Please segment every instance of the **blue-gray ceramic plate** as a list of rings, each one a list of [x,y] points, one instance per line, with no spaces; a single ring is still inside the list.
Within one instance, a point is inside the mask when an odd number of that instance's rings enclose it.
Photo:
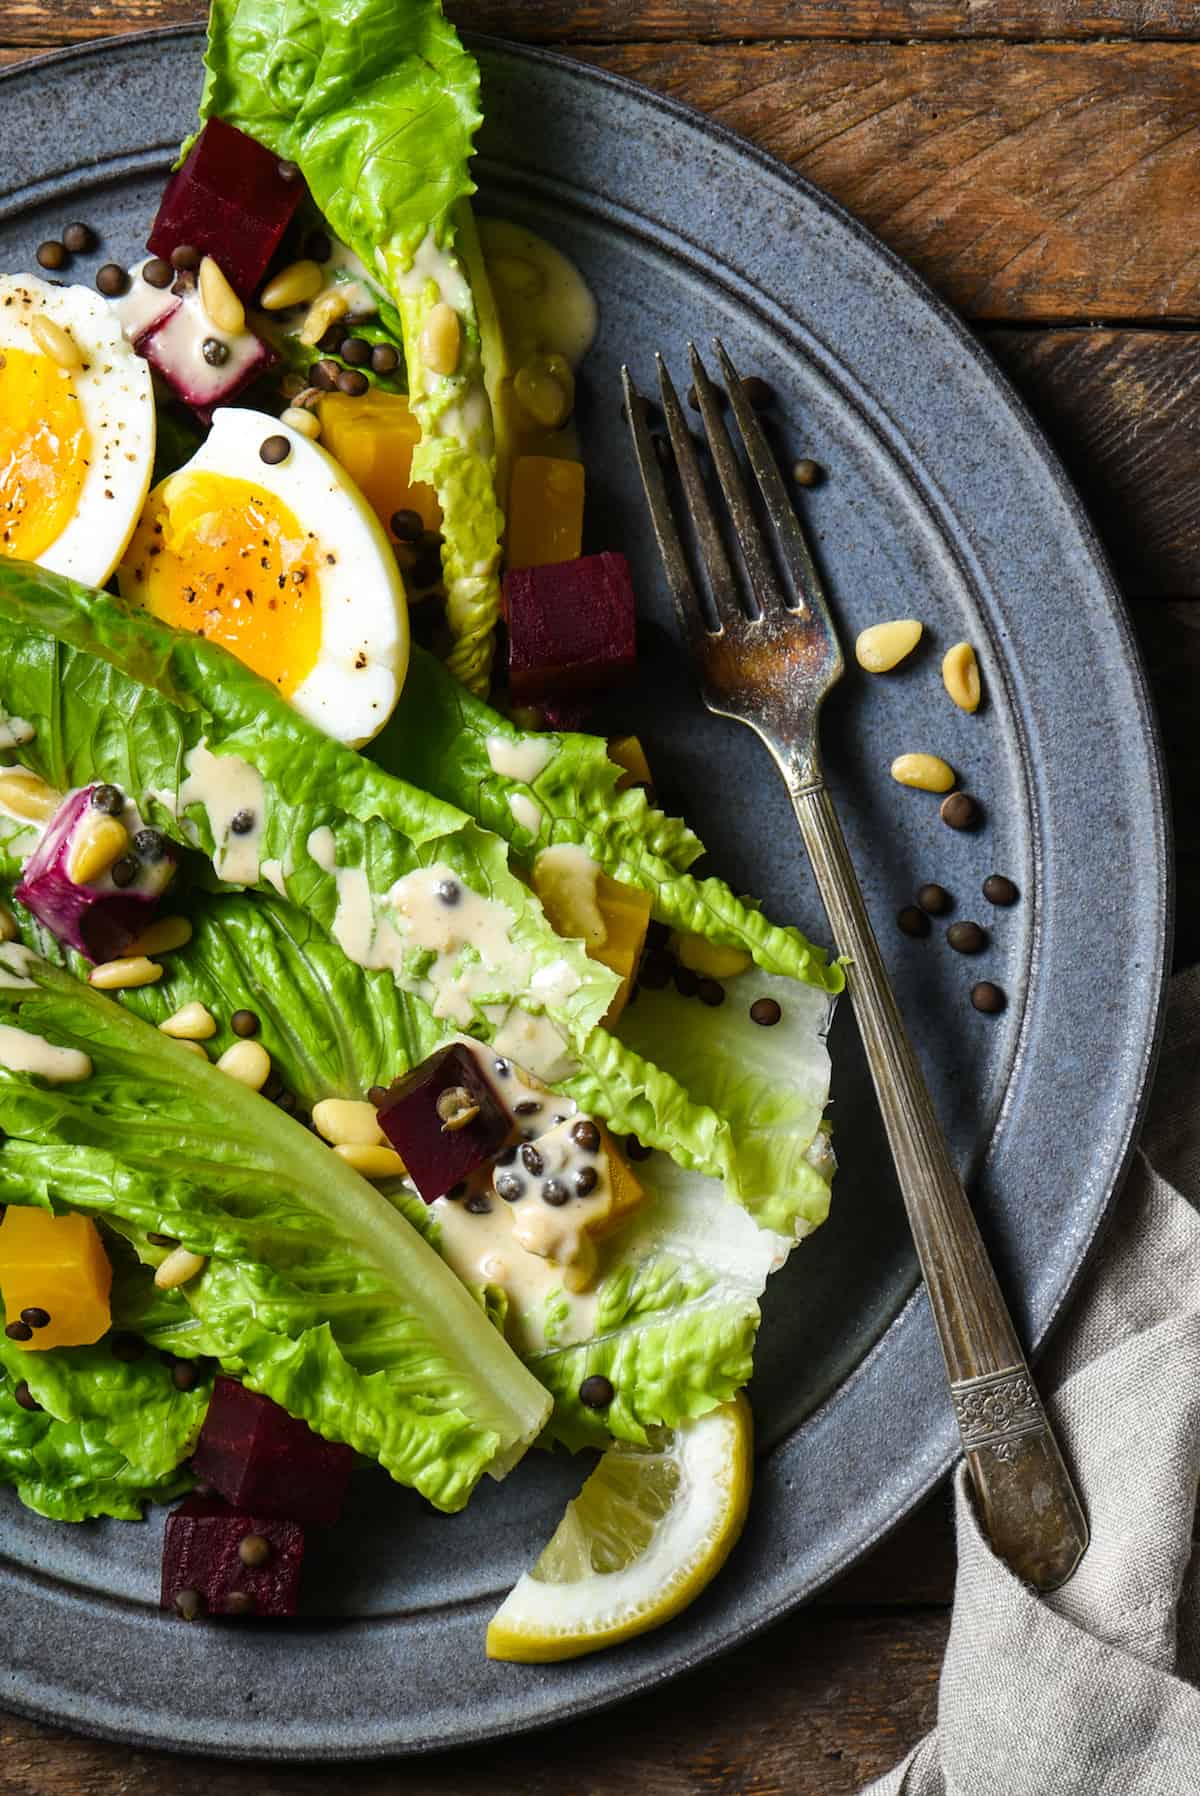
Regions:
[[[1161,775],[1146,690],[1117,592],[1061,469],[985,354],[912,275],[826,198],[744,143],[642,90],[541,53],[481,43],[487,118],[478,166],[482,209],[528,223],[574,256],[598,294],[602,329],[581,385],[579,420],[588,463],[590,546],[628,550],[643,606],[641,678],[608,721],[642,728],[663,793],[703,830],[716,869],[820,940],[825,930],[784,794],[751,735],[702,712],[680,662],[619,414],[619,363],[649,382],[656,347],[682,371],[685,339],[719,333],[740,365],[773,384],[783,453],[816,457],[828,476],[803,502],[845,639],[883,617],[921,617],[930,640],[909,668],[885,680],[851,676],[827,710],[828,768],[903,1004],[1024,1336],[1040,1343],[1073,1285],[1123,1171],[1152,1063],[1169,933],[1169,866]],[[47,1525],[5,1499],[0,1544],[1,1704],[70,1725],[154,1745],[276,1758],[378,1756],[491,1738],[609,1703],[706,1659],[810,1595],[895,1523],[948,1467],[955,1439],[939,1358],[848,1008],[835,1026],[834,1118],[842,1163],[831,1219],[769,1291],[753,1394],[761,1445],[753,1513],[744,1539],[717,1585],[669,1629],[587,1661],[530,1669],[485,1662],[485,1620],[550,1532],[582,1468],[538,1455],[449,1520],[370,1472],[356,1487],[350,1516],[314,1551],[306,1620],[291,1628],[179,1625],[156,1608],[160,1524]],[[30,267],[35,245],[77,216],[100,225],[104,258],[136,254],[175,146],[191,124],[200,78],[200,37],[186,30],[68,52],[0,79],[0,269]],[[978,960],[898,934],[893,915],[924,880],[941,881],[992,936]],[[919,747],[943,753],[987,808],[984,828],[960,835],[939,822],[935,801],[889,781],[892,756]],[[955,712],[940,690],[939,653],[962,637],[978,645],[988,699],[976,717]],[[998,1019],[974,1012],[967,992],[981,976],[1001,982],[1011,1001]],[[1021,903],[993,913],[979,887],[993,870],[1016,879]]]

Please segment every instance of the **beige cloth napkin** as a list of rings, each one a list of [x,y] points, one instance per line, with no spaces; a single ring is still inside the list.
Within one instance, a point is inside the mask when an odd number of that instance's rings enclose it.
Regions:
[[[1092,1545],[1076,1573],[1061,1591],[1039,1599],[994,1557],[977,1523],[960,1468],[956,1478],[957,1582],[951,1630],[940,1683],[937,1730],[863,1796],[1200,1796],[1200,1551],[1193,1542],[1200,1463],[1200,967],[1172,983],[1163,1051],[1142,1143],[1104,1242],[1039,1377],[1089,1514]]]

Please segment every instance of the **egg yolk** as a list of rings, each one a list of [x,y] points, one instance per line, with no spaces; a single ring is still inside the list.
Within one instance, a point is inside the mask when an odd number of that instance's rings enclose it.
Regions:
[[[90,440],[71,375],[47,356],[19,349],[0,349],[0,552],[34,562],[57,541],[75,513],[87,471]]]
[[[121,589],[164,622],[219,643],[290,697],[312,670],[321,644],[320,566],[326,558],[313,532],[304,529],[282,499],[258,484],[212,472],[186,471],[166,479],[151,495],[122,567]]]

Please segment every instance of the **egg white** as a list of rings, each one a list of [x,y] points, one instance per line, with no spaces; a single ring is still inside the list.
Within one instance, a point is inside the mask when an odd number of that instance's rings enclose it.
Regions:
[[[53,287],[32,275],[0,276],[0,350],[19,349],[48,360],[31,332],[30,321],[40,313],[67,331],[79,348],[84,365],[70,374],[90,441],[89,462],[71,518],[54,542],[38,557],[38,565],[97,587],[107,582],[125,551],[148,494],[155,454],[156,422],[150,369],[125,340],[118,315],[99,294],[83,286]]]
[[[314,534],[320,565],[321,639],[316,662],[289,700],[302,715],[348,746],[361,747],[381,730],[396,705],[409,664],[409,623],[403,580],[386,533],[362,492],[327,451],[270,415],[246,409],[224,408],[215,411],[209,436],[180,473],[206,472],[252,483],[286,504],[302,527]],[[265,438],[282,435],[291,447],[285,461],[265,464],[259,452]]]

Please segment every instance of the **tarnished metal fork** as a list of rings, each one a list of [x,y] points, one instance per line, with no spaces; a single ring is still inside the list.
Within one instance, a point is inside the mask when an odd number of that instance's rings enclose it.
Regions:
[[[676,611],[709,709],[747,724],[764,742],[786,784],[839,952],[890,1144],[947,1369],[951,1396],[983,1521],[996,1551],[1017,1574],[1039,1589],[1055,1589],[1073,1572],[1089,1542],[1085,1515],[1042,1405],[899,1011],[821,766],[818,733],[821,704],[844,670],[843,656],[810,550],[765,433],[729,358],[718,341],[715,346],[728,400],[794,593],[785,589],[724,418],[721,399],[693,345],[690,368],[710,453],[746,573],[745,591],[732,565],[703,477],[696,445],[661,355],[657,361],[662,403],[680,482],[703,560],[715,616],[709,616],[685,554],[652,436],[646,401],[623,369],[626,408],[645,492]]]

